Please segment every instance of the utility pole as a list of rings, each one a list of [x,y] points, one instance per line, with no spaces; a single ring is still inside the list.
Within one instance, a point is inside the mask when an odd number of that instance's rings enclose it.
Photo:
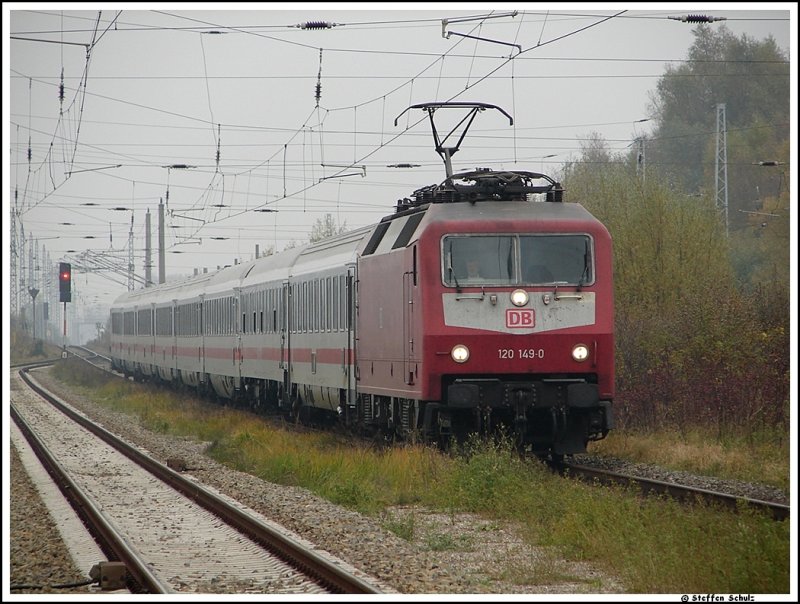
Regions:
[[[146,223],[145,230],[145,287],[152,287],[152,274],[151,270],[152,266],[151,259],[151,223],[150,210],[148,209],[146,214],[145,223]]]
[[[163,200],[160,200],[159,205],[158,245],[159,247],[159,284],[165,283],[165,251],[164,232],[165,228],[164,221],[164,207]]]
[[[39,289],[32,287],[28,290],[32,300],[33,305],[32,310],[32,321],[33,331],[32,335],[34,344],[35,347],[36,339],[36,324],[35,301],[36,297],[39,292]]]
[[[716,105],[717,128],[716,147],[715,170],[715,180],[716,204],[717,208],[721,207],[724,211],[726,234],[729,234],[728,215],[727,161],[726,122],[726,105],[722,103]]]
[[[35,287],[36,283],[35,278],[35,255],[35,239],[31,238],[29,241],[28,270],[28,282],[30,287]]]
[[[48,289],[47,285],[48,281],[48,277],[52,271],[41,270],[38,280],[38,285],[41,291],[43,301],[47,301]],[[40,266],[42,268],[51,266],[47,261],[48,255],[45,244],[42,244],[41,249],[41,254],[39,258]],[[45,313],[41,312],[40,329],[40,336],[45,340],[47,331],[45,321]]]
[[[636,139],[637,145],[637,167],[636,165],[637,175],[641,176],[642,186],[645,182],[645,151],[644,138],[640,137]]]
[[[132,211],[128,243],[128,259],[127,282],[127,287],[128,291],[134,291],[134,250],[133,235],[134,217]]]
[[[25,233],[24,224],[20,223],[20,235],[18,243],[18,259],[19,263],[17,288],[15,292],[15,297],[18,301],[18,311],[23,314],[26,306],[20,298],[21,293],[25,290],[26,281],[25,272],[25,244],[26,238]]]

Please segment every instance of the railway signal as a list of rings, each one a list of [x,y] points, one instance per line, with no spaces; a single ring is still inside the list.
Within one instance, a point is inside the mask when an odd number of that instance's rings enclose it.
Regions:
[[[66,327],[67,329],[66,306],[67,302],[71,302],[71,263],[59,262],[59,286],[60,300],[63,304],[64,309],[63,314],[63,341],[62,358],[67,358],[66,345]]]
[[[71,263],[60,262],[59,265],[59,280],[60,302],[71,302]]]

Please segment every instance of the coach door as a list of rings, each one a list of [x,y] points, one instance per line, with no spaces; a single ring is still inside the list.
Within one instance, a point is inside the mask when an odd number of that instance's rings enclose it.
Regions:
[[[344,293],[344,303],[347,334],[347,348],[344,352],[344,359],[343,368],[345,375],[345,382],[347,385],[347,402],[348,408],[356,406],[356,378],[354,365],[356,357],[356,300],[355,291],[356,277],[355,279],[356,265],[348,265]]]
[[[179,374],[178,363],[178,342],[177,338],[178,326],[178,313],[177,309],[178,303],[177,299],[173,299],[170,308],[170,315],[171,322],[170,326],[171,330],[171,354],[172,360],[170,364],[170,376],[174,381]]]
[[[408,270],[404,271],[403,278],[403,343],[404,375],[404,383],[410,385],[414,383],[414,366],[413,359],[415,355],[414,328],[415,312],[414,303],[417,281],[417,248],[415,244],[411,255],[412,259],[411,266]]]
[[[233,372],[237,389],[241,387],[243,352],[243,335],[246,330],[246,317],[245,313],[247,309],[246,298],[247,294],[243,294],[238,287],[234,289],[234,297],[233,301],[234,307],[234,322],[235,334],[233,354]]]
[[[292,309],[292,294],[291,287],[288,281],[284,281],[282,285],[281,297],[280,328],[280,366],[283,371],[283,390],[284,394],[281,398],[287,406],[291,392],[291,351],[290,344],[291,324],[293,320],[291,309]]]

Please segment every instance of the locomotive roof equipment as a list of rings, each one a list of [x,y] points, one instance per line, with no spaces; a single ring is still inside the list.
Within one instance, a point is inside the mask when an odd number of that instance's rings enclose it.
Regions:
[[[500,107],[488,103],[466,102],[431,102],[412,105],[395,118],[395,127],[401,116],[411,109],[422,109],[428,112],[437,153],[442,157],[445,164],[446,178],[442,183],[417,189],[412,195],[412,199],[405,198],[397,202],[396,212],[402,212],[429,203],[439,203],[468,201],[472,203],[479,201],[528,201],[530,195],[544,194],[547,202],[563,202],[563,186],[547,175],[525,171],[493,171],[487,167],[453,175],[451,158],[460,148],[466,134],[478,112],[488,109],[496,109],[508,117],[511,126],[514,119]],[[458,122],[444,138],[440,138],[433,116],[436,111],[444,108],[469,109],[468,113]],[[455,146],[445,147],[445,143],[464,122],[467,122]],[[549,184],[533,184],[537,181],[545,180]]]

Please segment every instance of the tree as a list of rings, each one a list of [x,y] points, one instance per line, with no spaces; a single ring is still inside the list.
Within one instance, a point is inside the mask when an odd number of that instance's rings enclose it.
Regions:
[[[312,228],[309,240],[312,243],[322,240],[335,235],[341,234],[347,231],[346,222],[345,220],[341,225],[337,225],[332,215],[329,213],[322,218],[318,218]]]
[[[786,419],[784,401],[788,401],[788,334],[785,296],[774,286],[761,298],[770,305],[771,315],[756,302],[759,298],[739,291],[730,260],[733,238],[727,236],[712,198],[687,195],[656,174],[648,174],[644,183],[631,165],[609,154],[606,162],[597,161],[604,146],[596,139],[588,139],[586,161],[582,158],[568,165],[562,179],[569,202],[580,202],[606,225],[613,239],[618,419],[621,426],[651,429],[702,424],[722,431],[732,428],[753,429],[755,417],[766,425],[780,424]],[[760,230],[762,245],[785,235],[785,223],[776,223]],[[788,194],[764,207],[782,215]]]
[[[744,35],[737,37],[724,26],[714,27],[700,25],[694,31],[695,39],[686,62],[667,69],[651,96],[651,112],[657,126],[647,148],[647,170],[658,170],[686,192],[714,191],[716,175],[716,106],[725,103],[727,142],[729,223],[734,230],[746,224],[746,212],[753,211],[758,191],[767,187],[771,176],[756,164],[762,160],[789,160],[777,155],[789,138],[790,92],[789,61],[771,36],[758,42]]]

